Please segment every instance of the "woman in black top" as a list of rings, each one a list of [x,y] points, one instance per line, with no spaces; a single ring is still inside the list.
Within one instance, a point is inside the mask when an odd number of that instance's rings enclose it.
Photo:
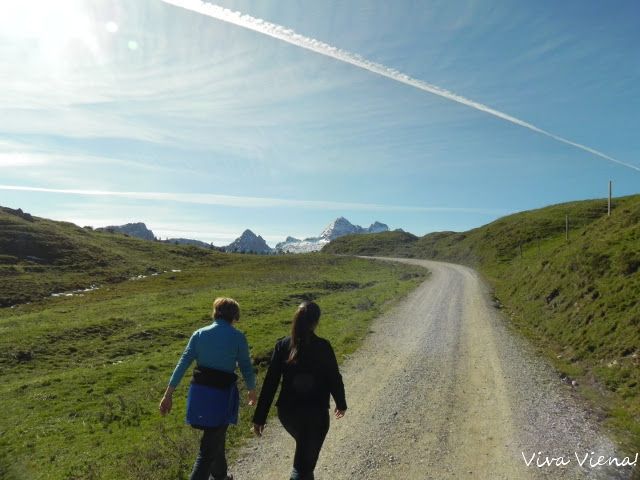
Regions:
[[[291,335],[280,340],[276,344],[262,388],[253,420],[253,430],[259,437],[264,429],[266,419],[281,378],[282,386],[276,405],[278,409],[278,416],[283,426],[296,442],[296,448],[291,480],[314,480],[313,472],[323,443],[329,428],[329,395],[333,396],[336,406],[334,413],[336,418],[342,418],[347,408],[343,383],[334,352],[329,341],[316,336],[314,331],[320,320],[320,307],[315,302],[304,302],[298,308],[293,319]]]

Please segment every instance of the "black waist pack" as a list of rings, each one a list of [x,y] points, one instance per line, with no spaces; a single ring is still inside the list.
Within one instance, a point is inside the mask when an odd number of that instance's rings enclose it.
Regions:
[[[237,381],[238,377],[235,373],[231,373],[215,369],[199,366],[195,366],[191,383],[222,389],[226,389],[232,385]]]

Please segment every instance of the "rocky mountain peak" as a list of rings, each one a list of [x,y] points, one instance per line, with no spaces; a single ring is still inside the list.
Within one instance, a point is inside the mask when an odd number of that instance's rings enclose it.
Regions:
[[[260,237],[257,235],[249,229],[246,229],[241,235],[239,238],[245,240],[250,240],[257,239]]]
[[[367,230],[368,233],[377,233],[389,231],[389,227],[386,224],[376,221],[375,222],[371,224]]]
[[[329,241],[344,235],[356,233],[360,233],[363,231],[362,227],[354,225],[345,218],[343,217],[338,217],[325,228],[320,235],[320,238],[324,239]]]
[[[267,244],[265,240],[261,236],[257,235],[249,229],[246,229],[236,240],[224,248],[227,252],[250,253],[271,253],[272,249]]]

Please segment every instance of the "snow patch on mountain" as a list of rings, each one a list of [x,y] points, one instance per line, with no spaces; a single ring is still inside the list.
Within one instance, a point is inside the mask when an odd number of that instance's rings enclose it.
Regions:
[[[317,251],[321,250],[323,246],[329,243],[329,240],[314,238],[310,238],[312,239],[299,240],[295,242],[281,242],[277,244],[275,249],[279,252],[290,253],[308,253]]]
[[[343,217],[339,217],[324,228],[319,237],[312,237],[301,240],[289,237],[283,242],[278,243],[275,248],[276,251],[287,253],[307,253],[321,250],[324,245],[337,238],[351,234],[363,234],[384,232],[390,230],[387,225],[377,221],[366,228],[353,224]]]

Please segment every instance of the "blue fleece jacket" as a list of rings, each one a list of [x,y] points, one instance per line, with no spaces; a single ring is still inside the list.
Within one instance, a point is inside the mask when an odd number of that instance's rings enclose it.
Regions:
[[[187,369],[194,360],[201,366],[221,370],[232,374],[238,364],[248,390],[255,389],[256,381],[249,353],[249,348],[245,335],[236,329],[228,322],[222,319],[215,319],[213,323],[194,332],[189,341],[169,381],[170,386],[177,387]]]

